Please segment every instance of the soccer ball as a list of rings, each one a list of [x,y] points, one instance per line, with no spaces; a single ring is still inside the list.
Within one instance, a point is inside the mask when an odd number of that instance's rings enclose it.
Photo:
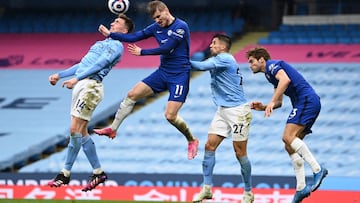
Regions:
[[[129,8],[130,4],[130,1],[128,0],[108,0],[108,7],[111,12],[117,15],[126,13]]]

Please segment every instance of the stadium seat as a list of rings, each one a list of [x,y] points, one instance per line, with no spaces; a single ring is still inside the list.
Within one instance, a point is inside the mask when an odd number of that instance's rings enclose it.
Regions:
[[[93,136],[104,170],[111,172],[177,173],[182,174],[193,170],[193,165],[201,165],[204,144],[206,140],[208,127],[216,109],[211,99],[210,86],[209,88],[210,77],[206,72],[192,79],[190,91],[187,102],[183,107],[180,114],[188,123],[193,133],[200,139],[200,147],[198,157],[189,165],[186,156],[186,141],[180,133],[164,119],[163,110],[168,96],[162,97],[128,117],[120,128],[118,136],[114,141],[98,136]],[[322,110],[317,121],[313,127],[313,133],[306,137],[305,141],[321,164],[325,164],[331,172],[332,176],[349,176],[360,173],[360,168],[354,166],[360,162],[357,150],[360,146],[358,110],[353,104],[354,99],[360,99],[360,93],[353,90],[354,85],[359,85],[358,68],[357,64],[342,64],[338,63],[330,65],[314,63],[316,64],[296,64],[296,66],[311,83],[322,98]],[[254,166],[252,171],[256,175],[293,175],[288,156],[284,151],[281,135],[285,123],[284,119],[288,116],[290,109],[289,102],[285,102],[283,107],[276,110],[272,117],[264,119],[263,112],[253,112],[253,118],[248,147],[248,153]],[[258,88],[266,83],[262,77],[254,77],[245,64],[240,64],[246,83],[245,89],[248,99],[264,101],[270,99],[272,94],[270,88]],[[219,148],[217,154],[220,158],[214,171],[229,174],[238,173],[238,167],[233,167],[237,164],[232,151],[231,139],[225,139],[223,143]],[[52,155],[48,158],[22,168],[20,172],[56,172],[61,169],[65,155],[65,151]],[[74,166],[74,172],[86,172],[90,170],[85,155],[81,153],[80,157]],[[347,164],[343,164],[343,153],[348,154]],[[341,84],[341,92],[337,90]]]
[[[268,39],[259,39],[258,43],[263,44],[335,44],[340,43],[344,44],[357,43],[354,37],[360,37],[360,30],[358,24],[337,24],[305,25],[307,24],[299,25],[287,25],[283,24],[279,26],[278,30],[272,31],[269,34]]]

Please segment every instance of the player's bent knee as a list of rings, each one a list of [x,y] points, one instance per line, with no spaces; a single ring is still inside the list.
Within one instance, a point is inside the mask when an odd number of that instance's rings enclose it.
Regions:
[[[205,145],[205,150],[208,151],[215,151],[217,147],[212,145],[207,142]]]
[[[174,123],[176,121],[177,115],[175,114],[176,115],[168,113],[165,112],[165,115],[164,115],[167,121],[171,123]]]

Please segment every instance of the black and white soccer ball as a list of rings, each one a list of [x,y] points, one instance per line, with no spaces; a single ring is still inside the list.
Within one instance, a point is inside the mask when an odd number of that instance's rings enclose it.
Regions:
[[[128,0],[108,0],[108,7],[111,12],[117,15],[126,13],[128,10],[130,6],[130,1]]]

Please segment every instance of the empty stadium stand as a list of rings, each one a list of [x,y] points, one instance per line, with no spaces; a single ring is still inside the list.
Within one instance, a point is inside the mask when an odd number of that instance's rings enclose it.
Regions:
[[[0,79],[0,90],[1,94],[0,101],[0,121],[1,125],[0,130],[0,147],[2,151],[0,158],[0,171],[14,171],[24,166],[30,162],[34,162],[55,152],[60,148],[68,146],[66,140],[69,131],[71,91],[58,85],[54,87],[48,84],[48,76],[57,70],[29,70],[1,70]],[[105,97],[94,113],[94,119],[90,122],[90,126],[107,119],[109,116],[113,115],[118,106],[120,101],[126,93],[129,88],[137,81],[149,74],[152,69],[146,69],[138,72],[125,69],[121,71],[114,70],[104,81],[105,91]]]
[[[284,16],[282,23],[276,30],[272,30],[267,37],[259,38],[258,43],[263,45],[268,44],[358,44],[360,41],[360,15],[356,14],[351,15],[325,15],[303,16]]]
[[[209,86],[209,76],[207,72],[191,80],[191,89],[188,99],[180,113],[188,121],[193,133],[200,138],[200,147],[198,157],[192,161],[188,161],[186,157],[186,142],[182,135],[178,133],[176,129],[167,123],[163,117],[163,111],[167,96],[166,94],[128,117],[120,128],[118,136],[114,141],[103,137],[93,135],[104,170],[111,172],[142,173],[201,173],[201,162],[203,154],[203,149],[207,136],[207,130],[215,109],[212,103]],[[314,86],[322,99],[322,111],[313,129],[313,134],[309,135],[305,140],[317,159],[328,168],[332,176],[360,176],[359,161],[359,152],[360,144],[358,135],[360,122],[357,118],[359,111],[354,102],[360,95],[359,91],[352,89],[360,84],[358,65],[349,63],[323,64],[299,64],[294,64]],[[253,112],[253,119],[249,144],[249,155],[253,164],[253,174],[258,175],[292,175],[293,171],[287,155],[284,151],[281,136],[285,120],[290,110],[289,102],[286,98],[285,105],[280,109],[276,110],[273,116],[265,119],[262,112]],[[268,101],[272,94],[272,86],[265,81],[262,75],[253,75],[246,64],[240,64],[245,78],[245,90],[249,100]],[[217,153],[217,164],[215,168],[215,173],[228,174],[237,174],[239,169],[233,154],[231,141],[227,138]],[[61,169],[66,153],[63,151],[30,165],[23,167],[19,172],[56,172]],[[74,166],[73,172],[89,172],[91,168],[82,152]]]
[[[334,24],[302,25],[290,25],[282,24],[278,30],[270,32],[268,37],[260,38],[258,42],[260,44],[324,44],[358,44],[360,41],[360,24]]]
[[[17,12],[9,10],[0,19],[0,33],[89,33],[98,32],[97,29],[100,24],[109,25],[116,16],[107,11],[100,10],[96,11],[92,10],[88,11],[75,10],[57,11],[36,11],[32,10],[28,11]],[[174,10],[174,15],[180,18],[186,19],[192,32],[224,32],[231,36],[235,33],[239,33],[243,32],[244,26],[244,19],[240,17],[234,17],[226,10],[204,10],[206,9],[195,12],[179,10]],[[134,20],[136,30],[142,29],[153,22],[148,15],[140,12],[129,12],[128,16]]]

